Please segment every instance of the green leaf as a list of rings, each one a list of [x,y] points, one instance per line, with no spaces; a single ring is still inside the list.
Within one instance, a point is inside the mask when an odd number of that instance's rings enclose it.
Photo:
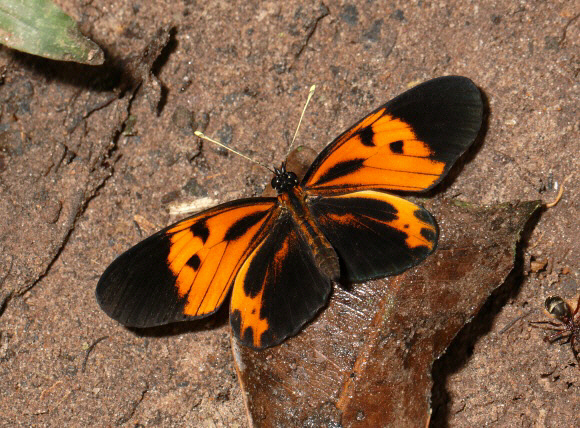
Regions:
[[[52,59],[98,65],[104,63],[104,53],[97,44],[82,35],[75,22],[57,6],[49,0],[0,0],[0,43],[15,49],[32,54]]]

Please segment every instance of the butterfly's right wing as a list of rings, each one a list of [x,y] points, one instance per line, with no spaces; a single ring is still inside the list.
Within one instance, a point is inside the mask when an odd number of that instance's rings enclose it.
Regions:
[[[222,304],[240,267],[246,258],[271,230],[279,215],[279,209],[276,198],[249,198],[226,203],[189,217],[149,237],[121,255],[108,267],[99,280],[96,291],[97,300],[102,309],[112,318],[127,326],[138,327],[147,327],[206,316],[216,311]]]
[[[360,282],[375,278],[398,274],[419,263],[435,250],[438,234],[438,230],[434,219],[427,210],[409,201],[387,193],[371,190],[365,190],[333,195],[310,197],[309,207],[321,230],[333,247],[340,258],[342,279],[351,282]]]
[[[458,76],[447,76],[430,80],[411,89],[388,102],[358,122],[328,145],[317,157],[303,179],[302,185],[309,194],[325,195],[365,189],[422,192],[435,186],[447,173],[455,162],[474,141],[482,125],[483,103],[481,93],[471,80]]]

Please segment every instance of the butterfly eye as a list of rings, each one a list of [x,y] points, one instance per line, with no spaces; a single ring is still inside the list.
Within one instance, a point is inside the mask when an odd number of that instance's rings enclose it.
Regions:
[[[297,175],[296,174],[292,172],[288,172],[287,175],[289,183],[293,186],[297,185],[299,184]]]

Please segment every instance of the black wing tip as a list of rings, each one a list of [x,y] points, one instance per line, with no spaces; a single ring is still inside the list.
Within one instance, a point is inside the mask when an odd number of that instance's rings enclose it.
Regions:
[[[420,219],[424,218],[424,222],[430,224],[435,230],[425,229],[421,229],[421,235],[434,244],[428,251],[424,258],[420,260],[417,264],[421,263],[422,261],[435,252],[438,246],[440,231],[438,224],[433,214],[428,210],[421,205],[418,205],[420,209],[414,213]]]
[[[105,314],[126,327],[135,328],[143,328],[156,327],[174,322],[183,321],[191,317],[182,314],[186,300],[179,297],[175,288],[166,285],[174,283],[174,276],[167,268],[163,259],[156,257],[152,258],[155,263],[147,256],[147,252],[140,252],[138,248],[143,248],[143,241],[117,258],[104,272],[98,282],[95,291],[96,301]],[[158,286],[165,283],[165,287]]]
[[[402,94],[403,95],[408,92],[419,90],[438,91],[447,91],[451,90],[458,91],[462,91],[477,99],[477,97],[481,98],[481,91],[473,81],[468,77],[457,75],[450,75],[446,76],[442,76],[430,79],[418,84]]]
[[[107,270],[98,282],[95,292],[96,301],[103,312],[110,318],[127,328],[132,329],[150,329],[171,324],[204,318],[211,315],[219,310],[219,307],[212,312],[199,316],[192,316],[186,315],[181,312],[183,304],[179,299],[173,299],[174,305],[166,305],[167,300],[163,300],[161,304],[156,305],[149,301],[143,300],[143,296],[138,295],[128,297],[121,294],[125,291],[131,292],[131,288],[124,287],[123,285],[110,280],[107,276]],[[142,301],[138,302],[137,300],[140,296]]]
[[[471,141],[465,141],[466,146],[469,146],[479,131],[483,123],[484,107],[484,99],[483,94],[473,81],[465,76],[444,76],[432,79],[417,85],[394,99],[387,104],[393,104],[394,109],[398,108],[397,104],[402,100],[407,102],[400,104],[403,111],[408,103],[407,98],[412,102],[414,108],[423,105],[433,110],[427,112],[432,117],[442,120],[442,123],[449,124],[456,123],[470,130],[473,135]],[[413,126],[421,124],[410,122]],[[416,102],[418,97],[421,102]],[[394,116],[398,116],[396,111]]]
[[[445,164],[443,172],[438,179],[427,188],[421,191],[427,191],[437,185],[448,173],[457,160],[478,140],[484,128],[485,100],[483,92],[479,89],[471,79],[461,76],[443,76],[425,82],[416,86],[387,103],[387,109],[389,113],[411,125],[417,137],[428,145],[433,153],[430,158]]]

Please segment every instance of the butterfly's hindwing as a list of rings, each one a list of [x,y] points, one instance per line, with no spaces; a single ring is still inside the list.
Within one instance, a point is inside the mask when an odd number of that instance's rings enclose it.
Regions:
[[[296,225],[287,211],[281,215],[270,233],[248,256],[238,272],[232,293],[230,322],[234,333],[245,345],[255,348],[262,348],[278,344],[287,337],[296,334],[305,323],[311,320],[328,299],[331,289],[331,281],[322,274],[316,265],[311,248],[300,234]]]
[[[97,299],[101,307],[108,315],[127,326],[138,327],[148,327],[186,319],[206,316],[218,310],[227,295],[236,273],[245,258],[259,242],[272,224],[276,210],[276,198],[252,198],[227,203],[185,219],[153,235],[121,255],[112,263],[99,280],[96,291]]]
[[[312,193],[323,194],[352,190],[373,189],[411,191],[424,191],[438,183],[454,163],[476,138],[482,123],[483,105],[481,94],[475,85],[465,77],[451,76],[431,80],[415,87],[387,103],[360,121],[332,142],[320,153],[303,179],[302,186]]]
[[[326,237],[333,246],[341,261],[341,275],[343,280],[357,282],[400,273],[424,260],[435,249],[438,233],[435,221],[428,211],[404,199],[382,192],[367,190],[323,197],[312,197],[309,203],[312,214]]]

